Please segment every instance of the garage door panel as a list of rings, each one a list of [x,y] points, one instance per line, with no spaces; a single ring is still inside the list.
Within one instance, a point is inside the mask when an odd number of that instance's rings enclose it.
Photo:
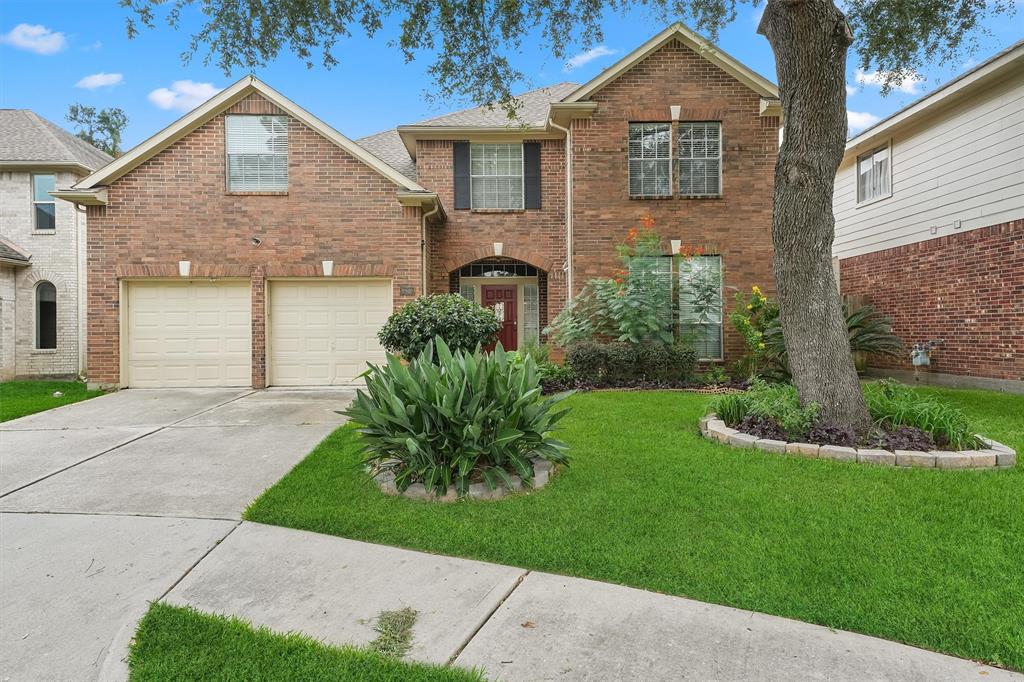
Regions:
[[[272,282],[269,291],[270,384],[275,385],[329,385],[354,383],[366,367],[366,362],[382,363],[385,355],[375,335],[392,311],[391,282],[386,280],[360,281],[331,280],[327,281],[290,281]]]
[[[133,282],[128,284],[128,335],[126,351],[127,381],[129,386],[146,387],[251,386],[251,351],[250,290],[248,282],[167,281],[163,282]]]

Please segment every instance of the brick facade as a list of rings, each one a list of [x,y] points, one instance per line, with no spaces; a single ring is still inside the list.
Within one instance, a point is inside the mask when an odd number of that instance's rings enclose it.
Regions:
[[[770,295],[774,290],[771,231],[774,168],[778,149],[778,118],[760,118],[759,95],[678,41],[672,41],[592,96],[598,106],[591,119],[574,121],[572,129],[573,153],[573,281],[577,292],[590,278],[605,277],[617,266],[616,247],[645,214],[655,219],[655,229],[665,238],[665,254],[670,251],[670,239],[680,239],[683,246],[704,248],[705,253],[722,255],[726,312],[724,328],[724,358],[728,362],[738,359],[746,350],[743,341],[727,321],[736,291],[748,292],[754,284]],[[628,185],[628,126],[630,122],[670,122],[672,105],[681,106],[679,121],[721,121],[723,144],[723,190],[721,198],[686,198],[630,199]]]
[[[894,331],[908,347],[927,340],[942,339],[943,343],[932,353],[930,371],[949,374],[1024,381],[1024,219],[840,260],[841,288],[844,294],[865,295],[876,309],[892,318]],[[912,370],[908,352],[906,359],[872,358],[871,366],[885,369]]]
[[[226,190],[224,133],[224,115],[219,115],[109,185],[107,206],[89,208],[88,260],[89,286],[89,378],[92,383],[117,384],[120,380],[120,279],[134,277],[178,277],[178,260],[192,261],[192,277],[243,276],[252,280],[253,386],[265,386],[265,326],[263,296],[265,277],[319,277],[322,259],[335,261],[334,276],[393,276],[395,306],[402,304],[421,292],[420,209],[400,206],[393,183],[294,118],[289,125],[289,192],[266,195],[230,193]],[[275,105],[254,93],[224,113],[282,114]]]

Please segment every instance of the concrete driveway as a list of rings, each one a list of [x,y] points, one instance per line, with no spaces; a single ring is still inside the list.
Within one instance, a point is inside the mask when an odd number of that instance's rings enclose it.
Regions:
[[[353,397],[349,390],[291,391],[287,390],[128,390],[0,424],[0,679],[119,679],[127,675],[123,659],[138,619],[150,603],[164,595],[204,556],[236,527],[247,504],[281,477],[345,419],[336,413]]]

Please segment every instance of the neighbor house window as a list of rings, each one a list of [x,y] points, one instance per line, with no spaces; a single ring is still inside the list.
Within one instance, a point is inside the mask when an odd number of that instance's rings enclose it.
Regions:
[[[634,197],[653,196],[668,196],[672,194],[671,170],[671,123],[630,123],[629,128],[628,151],[629,181],[629,194]]]
[[[288,191],[288,116],[235,115],[226,117],[226,137],[228,176],[228,187],[230,191],[250,192],[269,191]]]
[[[721,140],[721,124],[717,122],[704,122],[700,123],[680,123],[678,133],[678,155],[679,193],[683,196],[717,196],[721,194],[722,147]]]
[[[523,145],[519,143],[475,143],[470,145],[471,209],[524,209],[523,179]]]
[[[859,157],[857,161],[857,199],[859,203],[889,196],[891,192],[890,151],[887,144]]]
[[[45,230],[50,231],[55,230],[55,199],[48,193],[55,189],[55,174],[36,174],[32,176],[34,213],[34,229],[39,230]]]
[[[57,349],[57,324],[56,291],[55,287],[51,282],[44,281],[37,284],[35,293],[36,303],[36,341],[35,348],[40,349]]]
[[[696,256],[680,261],[679,274],[679,315],[681,335],[692,340],[693,346],[699,359],[716,360],[722,359],[722,332],[723,310],[722,285],[722,262],[720,256]]]

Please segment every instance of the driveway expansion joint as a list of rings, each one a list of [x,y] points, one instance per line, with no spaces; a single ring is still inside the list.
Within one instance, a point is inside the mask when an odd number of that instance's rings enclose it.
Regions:
[[[469,644],[522,583],[531,572],[528,568],[521,574],[495,605],[480,621],[470,634],[463,640],[452,655],[448,659],[445,665],[449,666],[453,665],[456,660]]]

